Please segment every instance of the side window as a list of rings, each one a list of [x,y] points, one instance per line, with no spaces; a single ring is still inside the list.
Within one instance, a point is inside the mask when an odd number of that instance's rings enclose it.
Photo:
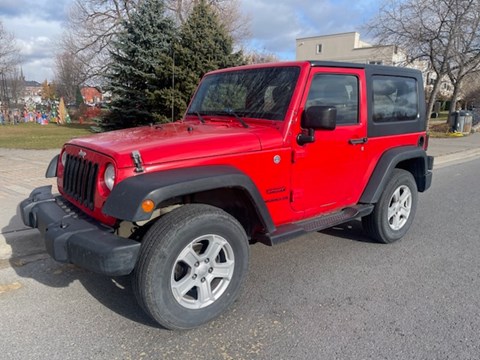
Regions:
[[[328,106],[335,107],[337,111],[337,125],[348,124],[354,124],[358,123],[358,81],[357,77],[352,75],[328,74],[318,74],[313,77],[306,104],[306,107],[315,106]]]
[[[417,84],[416,79],[412,78],[389,76],[379,76],[373,76],[373,118],[374,122],[389,122],[413,120],[417,119],[418,109],[418,103]]]

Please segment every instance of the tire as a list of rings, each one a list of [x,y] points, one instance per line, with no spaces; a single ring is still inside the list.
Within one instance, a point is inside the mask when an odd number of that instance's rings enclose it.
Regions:
[[[397,241],[405,235],[412,223],[416,212],[418,195],[417,185],[411,173],[402,169],[394,169],[390,178],[372,213],[362,218],[362,222],[364,230],[370,237],[379,242],[387,244]]]
[[[149,230],[143,239],[138,263],[133,273],[133,289],[139,305],[157,322],[165,328],[183,330],[197,327],[217,317],[233,303],[238,295],[248,269],[249,255],[248,239],[243,228],[237,220],[219,208],[200,204],[188,204],[174,210],[161,217]]]

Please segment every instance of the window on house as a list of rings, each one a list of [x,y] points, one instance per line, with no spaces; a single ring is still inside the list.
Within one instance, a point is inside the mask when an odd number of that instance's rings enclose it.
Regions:
[[[318,54],[322,53],[322,44],[317,44],[316,47],[316,53]]]

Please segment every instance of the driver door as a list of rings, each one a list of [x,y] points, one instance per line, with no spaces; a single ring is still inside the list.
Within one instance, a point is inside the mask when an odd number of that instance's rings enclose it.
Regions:
[[[316,130],[314,142],[303,145],[295,144],[292,183],[292,206],[295,211],[303,212],[303,217],[309,217],[318,214],[331,212],[357,203],[365,185],[368,148],[368,144],[366,136],[366,106],[360,106],[366,103],[366,93],[363,69],[347,69],[313,68],[307,86],[301,107],[301,112],[311,106],[328,106],[335,107],[337,112],[336,121],[336,128],[332,130]]]

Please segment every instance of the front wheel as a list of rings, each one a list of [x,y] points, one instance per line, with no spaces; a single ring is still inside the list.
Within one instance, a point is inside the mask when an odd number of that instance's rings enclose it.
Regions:
[[[394,169],[390,179],[385,188],[373,212],[369,215],[362,218],[362,222],[364,229],[370,237],[381,243],[391,243],[403,237],[411,226],[416,211],[418,194],[416,183],[411,173],[402,169]]]
[[[203,324],[217,317],[235,301],[248,269],[249,251],[248,240],[243,228],[237,220],[222,210],[208,205],[190,204],[176,209],[160,218],[146,234],[143,240],[139,261],[133,275],[133,289],[139,303],[148,314],[161,325],[169,329],[190,329]]]

